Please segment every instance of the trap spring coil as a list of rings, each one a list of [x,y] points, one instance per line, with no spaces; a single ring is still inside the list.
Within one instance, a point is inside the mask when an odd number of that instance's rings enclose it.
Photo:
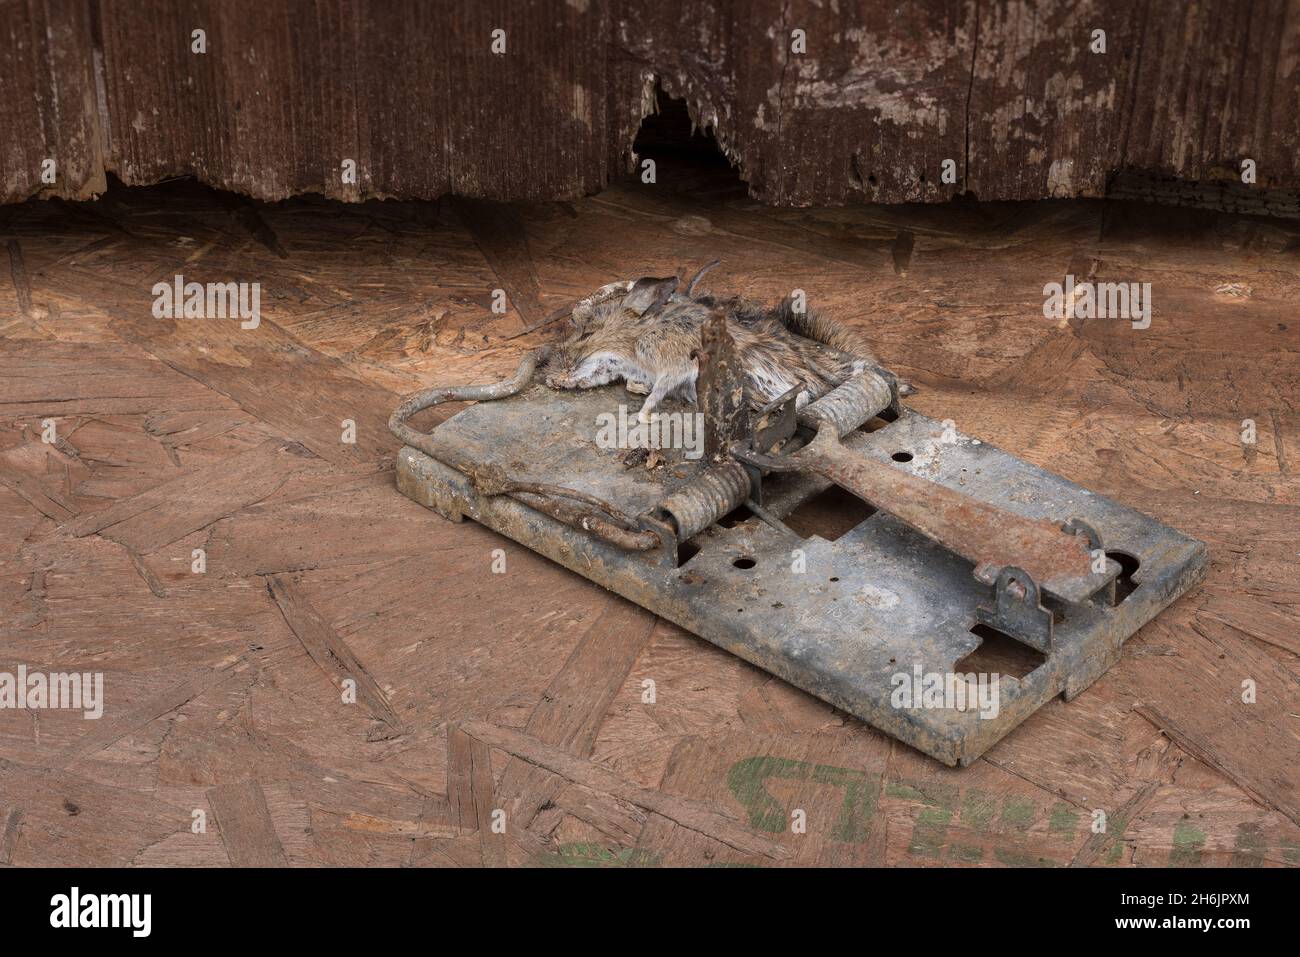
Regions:
[[[687,486],[663,500],[660,508],[670,515],[676,526],[679,542],[697,535],[751,498],[751,481],[747,471],[738,461],[732,460],[712,465]],[[800,421],[816,431],[824,422],[837,436],[845,434],[889,407],[894,397],[893,387],[887,378],[870,369],[850,378],[817,401],[807,406],[800,415]]]
[[[751,483],[744,466],[733,460],[712,465],[683,488],[663,500],[660,507],[671,516],[676,526],[678,541],[685,541],[702,531],[744,503],[751,495]]]
[[[888,408],[895,400],[895,386],[891,381],[892,377],[880,370],[868,369],[851,377],[822,397],[804,408],[799,417],[801,423],[817,431],[824,423],[834,428],[837,437],[845,435]]]

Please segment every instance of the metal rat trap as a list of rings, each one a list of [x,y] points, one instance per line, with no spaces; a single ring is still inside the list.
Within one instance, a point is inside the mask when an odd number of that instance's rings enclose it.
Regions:
[[[397,485],[405,495],[455,521],[468,516],[950,765],[968,764],[1058,693],[1072,700],[1118,660],[1122,642],[1203,577],[1205,546],[1144,515],[901,406],[894,378],[882,369],[869,369],[797,412],[793,392],[755,414],[746,405],[726,326],[719,320],[705,327],[698,384],[699,408],[704,414],[704,455],[693,461],[671,449],[662,468],[627,463],[627,451],[597,445],[602,414],[640,406],[619,384],[583,391],[555,391],[532,378],[545,349],[526,357],[512,379],[495,385],[427,390],[411,397],[389,420],[405,445],[398,460]],[[998,673],[993,706],[975,702],[976,678],[962,660],[995,638],[1034,657],[1036,666],[1019,678]],[[795,517],[835,485],[861,500],[860,522],[834,540],[794,532]],[[426,435],[406,424],[412,414],[442,401],[479,400]]]

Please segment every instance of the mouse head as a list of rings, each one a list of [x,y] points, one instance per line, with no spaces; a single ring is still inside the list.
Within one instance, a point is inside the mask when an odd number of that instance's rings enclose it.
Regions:
[[[659,311],[670,298],[676,289],[679,281],[676,276],[662,278],[644,277],[635,281],[621,303],[622,309],[638,317],[646,317]]]
[[[612,294],[602,300],[597,296],[583,303],[584,309],[575,309],[570,337],[555,347],[549,360],[546,381],[549,386],[563,389],[586,388],[606,384],[624,376],[634,360],[636,339],[642,330],[641,323],[655,315],[668,301],[679,283],[676,277],[660,278],[646,277],[633,282],[622,297]]]

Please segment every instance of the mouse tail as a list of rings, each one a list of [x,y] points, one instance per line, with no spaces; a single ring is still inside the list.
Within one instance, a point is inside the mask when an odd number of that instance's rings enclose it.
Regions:
[[[791,332],[823,344],[855,359],[864,360],[874,364],[876,359],[869,345],[860,333],[816,311],[808,309],[796,310],[792,298],[787,296],[773,311],[773,317]]]
[[[696,286],[702,277],[716,266],[720,264],[720,260],[714,260],[699,269],[690,280],[685,290],[687,297],[693,297]]]

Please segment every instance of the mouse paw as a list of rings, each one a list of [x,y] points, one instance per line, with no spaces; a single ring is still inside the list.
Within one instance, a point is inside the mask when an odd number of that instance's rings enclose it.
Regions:
[[[626,391],[632,394],[643,395],[648,395],[651,390],[650,384],[628,379],[625,383]]]

